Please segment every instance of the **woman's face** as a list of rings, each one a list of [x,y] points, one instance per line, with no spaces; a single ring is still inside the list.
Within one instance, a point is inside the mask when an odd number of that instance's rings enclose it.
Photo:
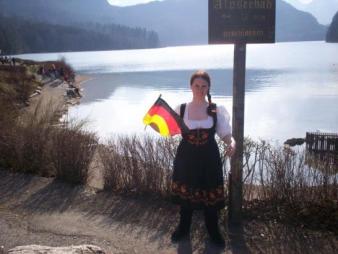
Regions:
[[[195,78],[193,81],[193,83],[191,85],[192,92],[194,97],[199,98],[205,98],[205,97],[207,94],[209,89],[209,85],[207,81],[201,78]]]

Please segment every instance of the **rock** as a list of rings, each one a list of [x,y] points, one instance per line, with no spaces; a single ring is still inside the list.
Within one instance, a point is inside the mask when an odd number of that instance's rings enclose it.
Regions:
[[[82,97],[78,88],[68,88],[66,92],[66,95],[71,98],[78,98]]]
[[[27,245],[25,246],[18,246],[12,249],[8,250],[8,254],[38,254],[42,253],[47,254],[105,254],[105,251],[104,251],[99,247],[92,245],[67,246],[65,247],[53,247],[37,245]]]

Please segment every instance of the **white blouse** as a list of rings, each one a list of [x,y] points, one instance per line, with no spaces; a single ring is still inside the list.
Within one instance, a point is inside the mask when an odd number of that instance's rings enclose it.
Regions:
[[[217,116],[216,130],[216,134],[221,138],[223,138],[228,135],[232,135],[232,129],[230,123],[230,116],[228,112],[224,106],[217,106],[216,112]],[[213,119],[212,117],[208,115],[209,116],[205,119],[201,120],[194,120],[188,119],[189,111],[189,103],[187,103],[185,108],[184,117],[183,119],[185,123],[189,129],[207,128],[211,128],[213,124]],[[178,105],[175,109],[176,113],[180,116],[180,106],[182,105]]]

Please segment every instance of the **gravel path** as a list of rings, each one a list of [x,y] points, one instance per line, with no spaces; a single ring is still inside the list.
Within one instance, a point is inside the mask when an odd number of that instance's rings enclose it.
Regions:
[[[154,199],[116,196],[104,192],[96,193],[91,189],[86,189],[80,186],[71,186],[64,183],[56,182],[51,179],[27,175],[13,174],[0,170],[0,244],[7,250],[19,245],[36,244],[51,246],[62,246],[84,244],[94,244],[104,249],[110,253],[177,253],[178,249],[190,248],[189,250],[180,253],[191,253],[191,248],[191,243],[183,243],[178,246],[170,243],[170,234],[176,223],[176,209],[167,202]],[[198,239],[192,239],[197,244]]]
[[[36,244],[51,246],[64,246],[84,244],[91,244],[99,246],[109,253],[210,253],[328,253],[334,253],[338,246],[338,239],[332,233],[318,232],[293,227],[289,225],[281,225],[276,223],[259,221],[246,221],[242,230],[230,231],[222,227],[226,241],[226,246],[224,250],[218,248],[209,243],[205,231],[202,214],[196,213],[193,219],[192,240],[173,245],[170,241],[170,235],[177,222],[177,209],[167,201],[161,199],[112,194],[107,192],[100,192],[96,193],[93,189],[80,186],[73,186],[46,178],[28,175],[10,173],[0,169],[0,245],[4,246],[5,250],[21,245]]]

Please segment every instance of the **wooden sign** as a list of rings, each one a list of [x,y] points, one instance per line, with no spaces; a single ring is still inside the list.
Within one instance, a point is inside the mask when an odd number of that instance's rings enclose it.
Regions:
[[[275,24],[276,0],[209,0],[209,44],[240,43],[275,43]]]

